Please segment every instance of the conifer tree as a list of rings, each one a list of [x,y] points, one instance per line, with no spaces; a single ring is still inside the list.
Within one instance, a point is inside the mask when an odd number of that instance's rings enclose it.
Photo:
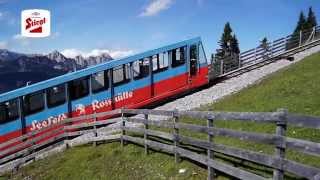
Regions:
[[[286,50],[288,50],[298,46],[299,45],[299,41],[300,31],[304,31],[302,30],[306,29],[307,22],[304,14],[303,11],[301,11],[299,16],[299,20],[298,21],[295,29],[292,35],[291,39],[289,39],[286,45]]]
[[[237,41],[236,35],[232,35],[233,31],[229,22],[227,22],[224,27],[224,31],[219,42],[220,46],[220,49],[217,50],[217,52],[216,56],[221,57],[228,56],[234,53],[238,54],[240,53],[239,44],[238,39]]]
[[[269,51],[268,40],[265,36],[261,41],[260,44],[261,42],[260,46],[263,50],[262,56],[264,59],[268,59],[270,57],[268,55]]]
[[[312,7],[310,7],[309,10],[307,19],[305,27],[306,29],[310,29],[316,26],[317,26],[317,22],[316,17],[312,9]]]
[[[234,34],[231,40],[231,51],[236,54],[239,54],[240,52],[239,43],[237,38],[235,34]]]
[[[297,25],[294,31],[294,34],[296,34],[305,29],[306,29],[306,19],[304,14],[303,11],[301,11]]]
[[[225,53],[230,51],[230,44],[232,37],[232,29],[229,22],[228,21],[225,25],[223,34],[222,35],[221,39],[219,43],[221,48],[224,53],[223,55],[225,55]]]

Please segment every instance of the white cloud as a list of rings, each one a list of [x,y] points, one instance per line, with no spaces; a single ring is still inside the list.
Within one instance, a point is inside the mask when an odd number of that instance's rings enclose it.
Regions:
[[[66,49],[60,52],[62,53],[62,54],[67,57],[72,58],[73,58],[79,55],[82,55],[82,52],[76,49]]]
[[[66,49],[61,52],[64,56],[71,58],[73,58],[79,55],[82,55],[83,57],[96,56],[100,55],[104,53],[108,53],[111,57],[115,59],[128,56],[133,54],[135,52],[132,50],[118,50],[100,49],[94,49],[88,52],[84,52],[77,49]]]
[[[0,41],[0,49],[6,49],[8,44],[7,43],[6,41]]]
[[[112,57],[115,59],[129,56],[134,54],[134,51],[132,50],[113,50],[115,51],[110,51],[110,53],[109,53],[111,56]]]
[[[24,36],[23,36],[20,34],[15,34],[12,38],[15,40],[24,40],[28,38]]]
[[[138,16],[141,16],[143,17],[148,16],[153,16],[169,8],[172,4],[174,0],[152,0],[152,2],[144,8],[143,12]]]
[[[14,42],[18,42],[19,44],[23,46],[27,46],[30,45],[30,38],[23,36],[20,34],[15,34],[12,38]]]

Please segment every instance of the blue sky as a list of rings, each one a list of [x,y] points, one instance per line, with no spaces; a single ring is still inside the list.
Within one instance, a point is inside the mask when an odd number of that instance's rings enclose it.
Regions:
[[[312,6],[316,14],[320,19],[320,0],[314,0],[107,0],[4,0],[0,0],[0,48],[7,48],[15,51],[29,53],[47,53],[54,50],[59,50],[70,56],[80,53],[86,55],[99,53],[105,51],[116,57],[128,55],[194,37],[201,36],[204,42],[205,49],[208,57],[216,49],[225,23],[229,21],[239,40],[241,50],[247,50],[257,45],[259,40],[266,36],[270,40],[279,38],[292,32],[296,24],[299,13],[303,9],[307,15],[308,6]],[[20,14],[22,9],[47,9],[51,11],[51,36],[47,38],[36,39],[24,38],[20,36]]]

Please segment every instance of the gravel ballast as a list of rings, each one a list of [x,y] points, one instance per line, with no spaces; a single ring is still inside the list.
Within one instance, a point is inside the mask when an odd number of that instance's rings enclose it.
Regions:
[[[275,62],[256,69],[226,80],[220,83],[216,84],[209,88],[186,96],[182,98],[173,101],[165,104],[154,109],[163,110],[175,110],[173,109],[182,110],[189,110],[201,107],[200,106],[215,102],[219,100],[224,97],[240,91],[241,90],[260,81],[264,78],[273,73],[289,66],[300,61],[306,57],[320,51],[320,46],[317,46],[303,52],[298,53],[294,56],[295,60],[293,61],[284,60],[280,60]]]

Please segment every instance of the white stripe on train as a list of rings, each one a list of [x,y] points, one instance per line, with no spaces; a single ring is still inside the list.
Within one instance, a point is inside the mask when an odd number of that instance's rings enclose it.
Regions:
[[[39,122],[39,121],[36,120],[32,121],[32,126],[30,129],[30,131],[39,130],[46,127],[56,124],[66,119],[67,119],[67,115],[64,113],[65,114],[61,114],[55,117],[51,116],[47,119]],[[96,100],[93,100],[91,104],[93,111],[94,111],[111,106],[112,102],[111,99],[108,99],[100,101]],[[129,92],[125,92],[118,94],[115,98],[115,102],[120,102],[129,99],[133,97],[133,92],[131,91]],[[85,114],[85,106],[81,104],[77,105],[76,111],[79,111],[79,114]]]

